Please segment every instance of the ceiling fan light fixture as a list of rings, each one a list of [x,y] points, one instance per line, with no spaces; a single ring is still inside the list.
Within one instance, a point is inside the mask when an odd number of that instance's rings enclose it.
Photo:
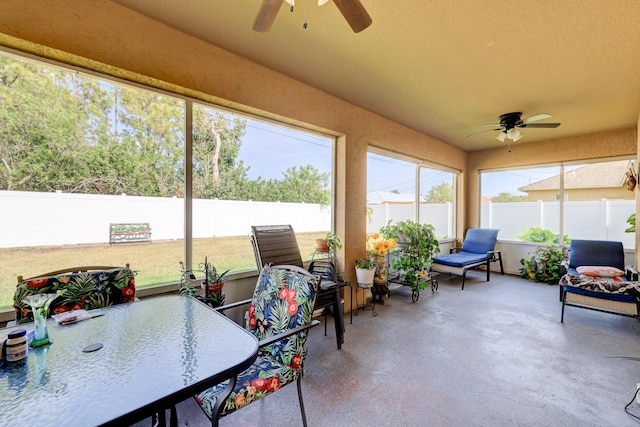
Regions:
[[[330,0],[318,0],[318,6],[321,6],[328,2]]]
[[[505,132],[501,132],[497,137],[496,135],[496,139],[500,141],[500,142],[504,142],[506,137],[507,137],[507,133]]]
[[[522,136],[518,129],[514,128],[512,128],[507,131],[507,136],[508,138],[513,140],[516,141],[522,137]]]

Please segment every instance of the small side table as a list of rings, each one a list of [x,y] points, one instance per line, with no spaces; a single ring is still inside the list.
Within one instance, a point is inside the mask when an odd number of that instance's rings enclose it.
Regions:
[[[360,309],[364,310],[371,309],[373,316],[377,316],[377,313],[375,309],[375,301],[371,304],[366,304],[366,290],[372,288],[374,284],[366,284],[357,282],[356,291],[356,317],[359,313]],[[363,303],[364,304],[360,305],[358,299],[358,294],[361,289],[363,297]]]

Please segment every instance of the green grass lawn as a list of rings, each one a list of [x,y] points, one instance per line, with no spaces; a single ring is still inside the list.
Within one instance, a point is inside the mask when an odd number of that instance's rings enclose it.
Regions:
[[[131,268],[137,272],[136,283],[137,288],[155,285],[178,282],[180,278],[180,262],[184,257],[184,242],[180,240],[145,243],[122,243],[110,245],[70,245],[55,247],[41,247],[6,249],[0,249],[0,310],[11,308],[13,304],[13,297],[18,276],[29,277],[69,267],[88,266],[122,266],[129,263]],[[193,239],[193,269],[207,257],[220,273],[228,269],[239,271],[257,269],[252,247],[248,236]],[[326,232],[297,234],[297,240],[303,259],[310,259],[314,249],[316,239],[324,236]]]

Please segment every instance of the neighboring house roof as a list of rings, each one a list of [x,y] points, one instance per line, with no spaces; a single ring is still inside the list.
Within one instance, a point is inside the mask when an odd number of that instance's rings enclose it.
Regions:
[[[565,172],[564,185],[564,189],[603,188],[620,187],[625,185],[626,173],[629,167],[631,160],[622,160],[611,162],[590,164]],[[560,187],[560,174],[555,176],[520,187],[518,190],[524,192],[547,190],[558,190]]]
[[[375,191],[367,193],[367,204],[371,205],[374,204],[381,204],[385,203],[394,204],[406,204],[415,202],[415,194],[400,194],[391,192]]]

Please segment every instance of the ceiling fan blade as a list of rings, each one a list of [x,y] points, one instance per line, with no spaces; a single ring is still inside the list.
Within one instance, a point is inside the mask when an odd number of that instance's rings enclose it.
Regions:
[[[498,131],[502,130],[502,128],[495,128],[497,129],[492,129],[475,133],[473,134],[468,135],[464,138],[467,138],[483,134],[491,132]]]
[[[355,33],[360,32],[372,24],[372,19],[367,12],[359,0],[333,0],[335,4],[347,22]]]
[[[547,119],[552,117],[551,115],[543,113],[544,114],[539,114],[528,118],[523,121],[526,124],[536,121]]]
[[[259,32],[268,32],[270,29],[277,15],[284,0],[264,0],[261,6],[253,24],[253,30]]]
[[[535,123],[533,124],[524,124],[518,127],[535,128],[557,128],[562,123]]]
[[[500,123],[494,123],[490,124],[486,124],[478,125],[484,127],[488,126],[495,127],[500,127],[504,126]]]

